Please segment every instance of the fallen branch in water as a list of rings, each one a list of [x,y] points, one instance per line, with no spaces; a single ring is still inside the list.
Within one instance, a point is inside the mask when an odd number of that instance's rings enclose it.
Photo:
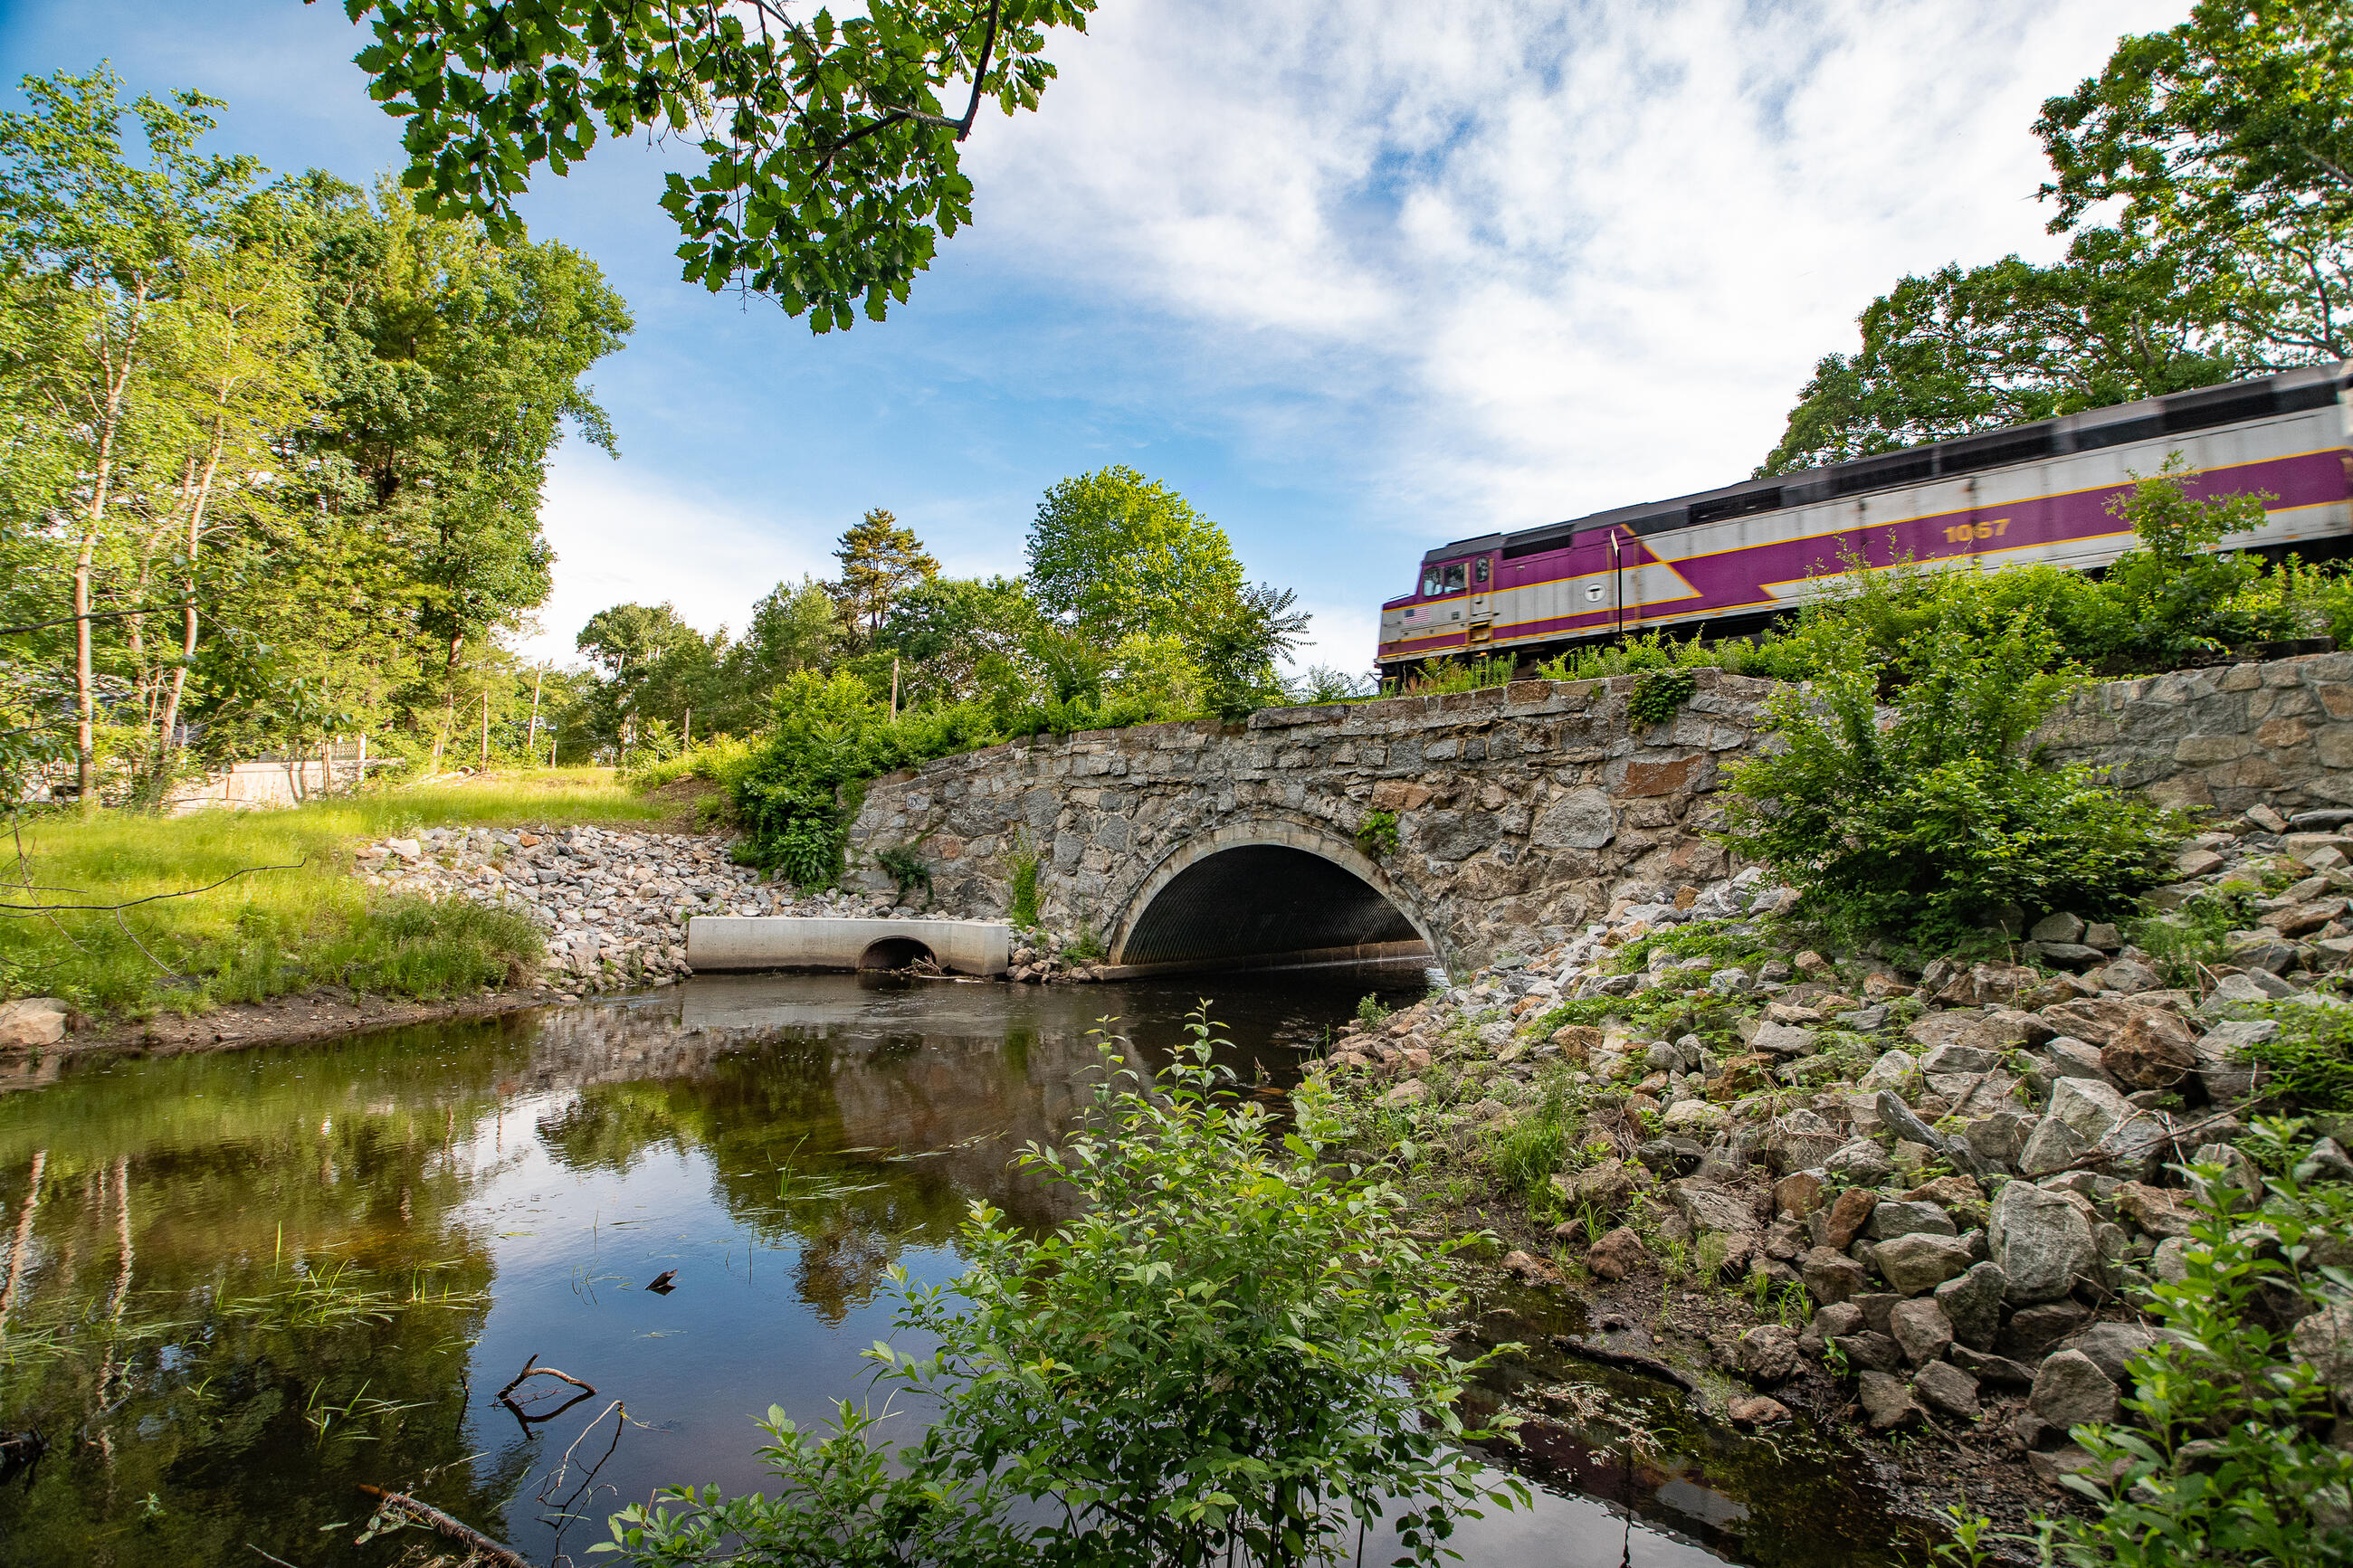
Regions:
[[[479,1556],[503,1568],[533,1568],[524,1558],[507,1546],[481,1533],[439,1510],[403,1493],[390,1491],[366,1483],[359,1483],[359,1489],[381,1500],[381,1510],[394,1511],[429,1527],[443,1535],[464,1545]]]
[[[597,1392],[593,1385],[555,1368],[538,1365],[535,1352],[527,1360],[523,1369],[506,1385],[501,1389],[495,1398],[504,1402],[512,1391],[530,1377],[536,1375],[551,1376],[585,1391],[584,1396],[592,1396]]]

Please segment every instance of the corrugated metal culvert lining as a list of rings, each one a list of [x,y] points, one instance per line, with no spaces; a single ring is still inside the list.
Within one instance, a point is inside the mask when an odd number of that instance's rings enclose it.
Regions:
[[[1335,948],[1366,942],[1418,941],[1419,934],[1409,921],[1373,888],[1343,868],[1311,853],[1281,845],[1240,846],[1208,857],[1175,877],[1138,918],[1120,957],[1128,964],[1189,963]]]

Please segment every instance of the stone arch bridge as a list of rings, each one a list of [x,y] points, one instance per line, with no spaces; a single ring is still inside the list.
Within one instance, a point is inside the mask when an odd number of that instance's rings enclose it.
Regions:
[[[1627,710],[1636,677],[1577,682],[1523,681],[1475,692],[1260,711],[1240,726],[1190,722],[1043,738],[944,759],[871,783],[851,831],[853,875],[878,891],[892,885],[872,862],[875,851],[911,845],[933,874],[936,907],[977,917],[1001,916],[1008,907],[1013,853],[1039,853],[1041,908],[1052,924],[1096,931],[1115,963],[1151,972],[1428,952],[1454,972],[1481,964],[1506,945],[1566,936],[1641,883],[1662,894],[1726,874],[1726,854],[1709,839],[1725,763],[1754,752],[1771,682],[1698,669],[1695,694],[1671,721],[1634,731]],[[2114,780],[2165,802],[2227,816],[2264,805],[2305,826],[2353,826],[2353,653],[2329,653],[2088,685],[2062,703],[2035,738],[2053,761],[2105,766]],[[1358,841],[1375,812],[1395,815],[1395,846]]]
[[[1672,720],[1635,731],[1626,710],[1635,677],[1574,682],[1531,680],[1474,692],[1260,711],[1240,726],[1198,721],[1044,737],[943,759],[870,784],[850,833],[852,877],[879,890],[892,885],[873,861],[876,852],[911,846],[931,872],[935,907],[980,917],[1008,910],[1014,855],[1039,853],[1040,908],[1050,924],[1098,932],[1113,963],[1148,973],[1428,953],[1452,971],[1478,965],[1508,943],[1569,934],[1633,882],[1672,890],[1726,874],[1725,851],[1707,839],[1725,763],[1752,751],[1768,683],[1701,669],[1694,696]],[[1394,815],[1394,842],[1364,831],[1376,813]]]

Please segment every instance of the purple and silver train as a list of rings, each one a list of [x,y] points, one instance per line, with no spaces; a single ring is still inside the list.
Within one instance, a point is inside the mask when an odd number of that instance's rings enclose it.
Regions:
[[[1756,629],[1814,594],[1853,556],[1876,568],[1905,559],[2044,562],[2077,569],[2105,566],[2134,542],[2109,502],[2178,451],[2198,472],[2196,493],[2268,492],[2266,526],[2232,538],[2232,549],[2299,549],[2308,559],[2343,553],[2353,532],[2353,405],[2340,395],[2353,386],[2351,361],[2087,412],[1514,532],[1464,539],[1428,552],[1416,592],[1383,605],[1377,658],[1385,675],[1399,674],[1431,656],[1513,652],[1525,661],[1582,644],[1667,626],[1685,634],[1734,635]]]

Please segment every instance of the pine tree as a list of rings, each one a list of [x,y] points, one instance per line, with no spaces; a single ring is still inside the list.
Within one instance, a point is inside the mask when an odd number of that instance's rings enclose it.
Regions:
[[[870,646],[897,596],[911,585],[936,578],[941,568],[912,530],[900,526],[892,511],[876,507],[842,535],[835,554],[842,568],[840,581],[828,585],[847,642],[859,650]]]

